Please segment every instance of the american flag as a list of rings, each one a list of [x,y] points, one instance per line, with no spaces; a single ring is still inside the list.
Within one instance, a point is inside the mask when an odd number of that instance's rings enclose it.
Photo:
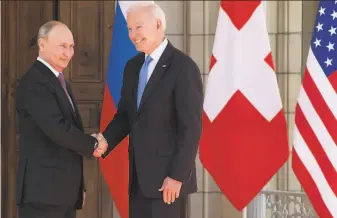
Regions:
[[[295,112],[294,148],[293,152],[292,165],[294,171],[304,190],[307,194],[315,210],[320,217],[337,217],[337,93],[336,95],[337,87],[337,0],[330,1],[322,0],[319,4],[305,71],[302,85],[298,99]]]

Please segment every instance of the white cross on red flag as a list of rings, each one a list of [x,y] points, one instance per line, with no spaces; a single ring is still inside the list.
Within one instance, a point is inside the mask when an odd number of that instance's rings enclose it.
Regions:
[[[213,178],[223,193],[238,210],[243,210],[287,160],[289,156],[289,149],[287,129],[272,58],[263,5],[261,1],[221,1],[215,37],[212,54],[210,70],[206,88],[204,107],[203,132],[200,144],[200,158],[202,163]]]

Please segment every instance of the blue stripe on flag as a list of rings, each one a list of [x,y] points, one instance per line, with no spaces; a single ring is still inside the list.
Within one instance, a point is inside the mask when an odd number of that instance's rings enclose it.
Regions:
[[[128,34],[128,30],[126,20],[121,10],[119,2],[117,2],[115,20],[113,29],[112,40],[110,51],[109,63],[107,75],[107,83],[114,103],[116,107],[120,99],[120,93],[122,86],[122,82],[124,69],[125,65],[129,59],[136,55],[138,52],[133,44],[130,40]]]

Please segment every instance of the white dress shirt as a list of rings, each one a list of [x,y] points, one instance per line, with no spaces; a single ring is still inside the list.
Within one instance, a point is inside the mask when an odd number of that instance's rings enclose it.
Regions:
[[[153,60],[150,63],[148,69],[148,74],[147,81],[149,80],[153,72],[155,67],[159,60],[166,47],[168,43],[168,41],[166,37],[163,42],[149,55],[152,57]],[[148,55],[145,55],[145,59],[147,56]]]
[[[38,57],[37,60],[41,62],[46,66],[54,73],[56,77],[58,77],[60,72],[58,72],[48,63],[44,60],[42,58]]]

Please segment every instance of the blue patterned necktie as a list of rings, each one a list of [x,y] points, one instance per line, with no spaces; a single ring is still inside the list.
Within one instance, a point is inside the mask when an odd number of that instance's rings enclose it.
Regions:
[[[146,84],[147,84],[148,70],[149,63],[153,60],[151,56],[149,54],[146,58],[144,63],[140,71],[139,78],[138,86],[137,99],[137,108],[138,110],[141,100]]]

